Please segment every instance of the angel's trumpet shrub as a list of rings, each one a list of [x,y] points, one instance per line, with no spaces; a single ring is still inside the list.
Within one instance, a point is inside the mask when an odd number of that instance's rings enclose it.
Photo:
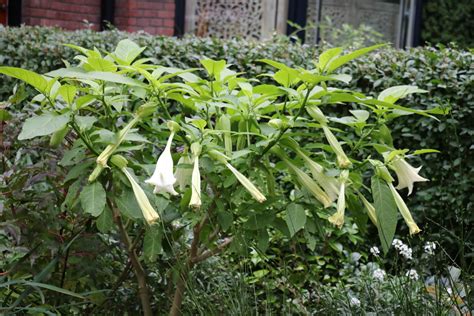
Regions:
[[[421,230],[417,225],[414,220],[408,208],[403,199],[395,188],[392,184],[393,183],[387,183],[389,187],[395,201],[396,205],[409,228],[409,232],[411,236],[412,235],[419,233]]]
[[[319,108],[315,106],[307,107],[307,111],[311,116],[314,119],[320,124],[322,128],[326,138],[333,151],[335,152],[338,166],[342,168],[349,168],[352,164],[342,148],[339,142],[327,125],[328,120],[327,119]]]
[[[339,228],[343,226],[344,222],[344,218],[346,205],[345,200],[345,190],[347,179],[348,181],[349,171],[347,170],[343,170],[339,178],[340,182],[339,196],[338,196],[336,213],[335,213],[328,218],[329,222],[330,222]]]
[[[395,171],[398,180],[398,184],[396,188],[399,190],[406,188],[408,188],[408,195],[412,194],[413,187],[415,182],[421,182],[430,181],[427,179],[422,177],[418,174],[422,167],[416,168],[407,163],[405,159],[399,156],[397,156],[387,164],[391,169]]]
[[[191,183],[191,197],[190,201],[189,206],[193,208],[200,208],[202,204],[201,195],[201,178],[199,168],[199,158],[202,149],[200,143],[193,143],[191,146],[191,151],[193,155],[194,163],[192,172]]]

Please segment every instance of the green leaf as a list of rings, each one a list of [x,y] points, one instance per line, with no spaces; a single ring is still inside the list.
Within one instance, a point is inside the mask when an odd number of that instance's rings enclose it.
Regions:
[[[59,95],[70,105],[72,104],[77,91],[77,89],[75,86],[69,85],[62,85],[58,90]]]
[[[290,234],[292,238],[297,232],[303,228],[306,222],[306,214],[304,209],[302,205],[293,203],[287,207],[286,212],[286,218],[285,218]]]
[[[18,137],[19,140],[25,140],[33,138],[39,136],[49,135],[63,128],[67,124],[69,120],[70,114],[68,113],[61,115],[57,115],[53,113],[49,112],[39,116],[35,116],[26,120]]]
[[[96,225],[98,229],[101,233],[107,233],[111,230],[114,225],[112,211],[107,207],[106,206],[104,210],[97,219],[96,221]]]
[[[214,78],[218,81],[220,80],[220,76],[222,71],[226,68],[226,64],[225,60],[221,60],[217,61],[210,59],[205,59],[200,61],[200,62],[204,67],[208,73],[210,75],[214,76]]]
[[[346,55],[345,55],[338,57],[332,58],[327,66],[327,72],[331,73],[332,72],[338,68],[351,61],[361,56],[379,48],[383,46],[386,46],[386,44],[379,44],[373,46],[357,50]]]
[[[82,295],[78,294],[65,289],[61,288],[48,284],[36,282],[20,280],[15,280],[13,281],[4,283],[0,285],[0,286],[4,286],[16,284],[22,284],[33,287],[38,287],[50,290],[67,295],[83,299],[85,299],[86,298]]]
[[[97,120],[97,118],[93,116],[75,116],[74,118],[81,131],[84,131],[90,129]]]
[[[142,213],[133,193],[131,190],[126,190],[120,197],[116,199],[117,206],[122,214],[132,219],[141,219],[143,218]]]
[[[139,46],[134,42],[128,39],[124,39],[119,42],[114,52],[114,56],[118,58],[121,62],[122,64],[129,65],[147,48],[145,47],[141,47]]]
[[[390,247],[396,230],[397,222],[397,208],[391,192],[385,181],[374,175],[371,180],[371,186],[378,225],[377,225],[379,236],[384,253],[386,254]]]
[[[88,65],[90,69],[86,69],[88,70],[104,72],[115,72],[117,71],[117,67],[112,61],[99,57],[92,56],[87,59],[87,65]]]
[[[10,120],[12,117],[12,116],[8,111],[4,109],[0,109],[0,122],[2,122]]]
[[[0,67],[0,73],[23,81],[32,86],[40,92],[46,95],[48,90],[48,81],[42,76],[34,72],[27,70],[19,68],[13,67]]]
[[[104,72],[98,71],[86,72],[80,68],[62,68],[46,73],[45,75],[53,77],[69,78],[74,79],[97,80],[105,81],[133,86],[143,87],[146,85],[139,81],[122,75],[117,73]]]
[[[95,217],[98,217],[103,212],[106,202],[106,193],[100,182],[96,181],[96,182],[90,184],[84,187],[80,194],[80,199],[82,207],[85,212],[90,214]]]
[[[162,249],[162,229],[160,225],[153,225],[148,228],[145,234],[144,239],[143,250],[146,261],[151,262],[156,261],[157,256],[161,253]]]
[[[321,73],[322,72],[325,71],[327,66],[332,59],[333,61],[333,59],[341,54],[343,49],[340,47],[335,47],[324,52],[320,55],[318,60],[317,67]]]
[[[393,104],[399,100],[401,98],[403,98],[410,94],[417,93],[427,93],[427,91],[419,88],[415,86],[405,85],[399,85],[401,86],[397,86],[391,87],[386,89],[380,93],[377,99],[381,101]]]
[[[430,153],[440,153],[440,151],[439,150],[431,149],[422,149],[418,150],[415,150],[413,153],[413,155],[418,155]]]

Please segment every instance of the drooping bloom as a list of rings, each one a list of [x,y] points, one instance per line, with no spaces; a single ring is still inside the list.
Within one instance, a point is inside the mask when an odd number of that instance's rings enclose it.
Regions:
[[[261,203],[265,201],[267,201],[266,200],[265,196],[261,193],[251,181],[236,169],[230,164],[226,162],[226,167],[233,173],[238,180],[252,196],[254,199]]]
[[[146,183],[151,184],[155,186],[154,193],[167,192],[173,195],[179,194],[175,191],[173,186],[176,181],[173,172],[173,161],[171,153],[171,145],[174,135],[172,131],[169,137],[165,148],[158,159],[155,168],[153,175],[149,179],[145,180]]]
[[[315,198],[323,204],[324,208],[329,207],[332,203],[331,199],[315,181],[304,172],[293,164],[287,159],[283,159],[287,166],[293,171],[301,185],[307,189]]]
[[[421,182],[430,181],[427,179],[422,177],[418,174],[422,167],[415,168],[409,164],[401,157],[397,156],[389,163],[389,167],[394,170],[397,176],[398,182],[397,189],[400,190],[404,188],[408,188],[408,196],[412,193],[414,182]]]
[[[364,205],[367,211],[367,213],[370,219],[374,225],[377,225],[377,218],[375,209],[373,205],[369,202],[366,199],[362,194],[359,194],[359,197]]]
[[[128,171],[125,167],[121,169],[122,171],[128,179],[132,186],[133,191],[137,202],[142,212],[144,218],[146,222],[150,225],[157,221],[160,218],[158,213],[155,210],[149,201],[148,198],[143,190],[133,177]]]
[[[392,183],[387,183],[389,187],[396,204],[401,214],[409,228],[410,235],[416,234],[420,232],[421,231],[420,229],[414,221],[412,216],[408,208],[403,199],[395,188]]]
[[[343,227],[344,221],[344,217],[346,205],[345,202],[345,189],[347,180],[349,175],[349,171],[347,170],[343,170],[340,176],[340,185],[339,194],[337,202],[337,208],[336,213],[335,213],[328,218],[329,222],[330,222],[339,228]]]
[[[199,156],[201,152],[201,147],[199,143],[193,143],[191,146],[191,150],[193,154],[194,162],[192,173],[191,184],[191,197],[190,201],[189,206],[195,208],[200,208],[202,203],[201,198],[201,178],[199,168]]]
[[[322,188],[309,176],[304,172],[293,164],[282,150],[278,146],[274,146],[271,151],[282,159],[282,160],[286,165],[295,175],[301,185],[305,188],[319,201],[323,204],[324,208],[329,207],[332,203],[331,199],[326,192],[324,192]]]
[[[327,119],[319,108],[315,106],[311,106],[306,108],[311,117],[320,123],[326,138],[333,151],[335,152],[338,166],[342,168],[349,168],[352,164],[342,148],[341,144],[339,142],[327,125],[328,120]]]
[[[181,191],[183,191],[184,190],[186,186],[190,185],[191,182],[193,161],[188,154],[184,154],[178,161],[174,175],[176,179],[176,183],[178,184]]]
[[[306,163],[306,165],[309,169],[313,177],[316,181],[323,189],[327,194],[332,202],[336,200],[339,194],[339,182],[336,178],[329,176],[324,173],[324,168],[301,151],[300,149],[294,148],[296,152]]]

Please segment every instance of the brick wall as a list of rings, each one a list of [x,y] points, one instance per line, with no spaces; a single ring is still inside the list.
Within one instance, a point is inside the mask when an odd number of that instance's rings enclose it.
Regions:
[[[151,34],[169,35],[173,35],[174,31],[175,5],[174,0],[116,0],[115,13],[115,24],[119,29],[132,32],[136,31],[143,30]]]
[[[92,24],[92,29],[96,30],[100,30],[101,0],[22,0],[22,23],[29,25],[56,26],[70,30],[87,28],[87,25],[82,21],[85,20]]]
[[[56,26],[71,30],[87,28],[87,25],[82,21],[85,20],[92,24],[92,29],[96,30],[100,30],[101,10],[101,0],[23,0],[22,23],[29,25]],[[132,32],[143,30],[151,34],[169,35],[173,35],[174,31],[175,15],[175,4],[174,0],[115,0],[115,11],[114,24],[118,29]]]

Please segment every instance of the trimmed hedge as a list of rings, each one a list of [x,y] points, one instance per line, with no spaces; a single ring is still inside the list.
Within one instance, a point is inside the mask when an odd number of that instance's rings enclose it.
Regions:
[[[417,116],[408,116],[395,122],[394,133],[402,140],[397,145],[401,148],[432,148],[440,150],[441,154],[429,154],[423,157],[423,175],[431,179],[431,183],[418,185],[418,191],[409,200],[411,208],[424,230],[430,234],[429,239],[441,241],[455,256],[459,248],[467,259],[474,256],[472,236],[465,235],[473,232],[467,228],[474,226],[474,195],[470,192],[474,189],[473,158],[473,144],[474,74],[472,53],[448,48],[417,48],[405,51],[388,48],[358,60],[342,70],[354,76],[353,87],[367,94],[373,94],[393,85],[411,84],[430,91],[426,94],[412,96],[404,101],[404,105],[415,107],[428,108],[440,105],[453,108],[450,115],[440,118],[440,122]],[[77,53],[61,44],[72,43],[89,48],[96,47],[100,50],[111,50],[119,40],[127,37],[148,48],[144,53],[145,57],[155,58],[160,64],[178,67],[199,67],[198,61],[204,57],[216,59],[225,59],[239,70],[246,72],[251,76],[261,73],[263,65],[256,60],[263,58],[278,60],[293,66],[307,66],[317,53],[317,48],[291,42],[286,36],[263,42],[250,42],[238,39],[228,40],[188,37],[181,39],[151,36],[145,33],[130,34],[118,31],[95,32],[87,30],[67,32],[52,28],[31,27],[13,28],[0,27],[0,64],[25,68],[43,73],[62,66],[62,59],[70,59]],[[6,100],[16,82],[3,77],[3,84],[0,88],[0,100]]]

